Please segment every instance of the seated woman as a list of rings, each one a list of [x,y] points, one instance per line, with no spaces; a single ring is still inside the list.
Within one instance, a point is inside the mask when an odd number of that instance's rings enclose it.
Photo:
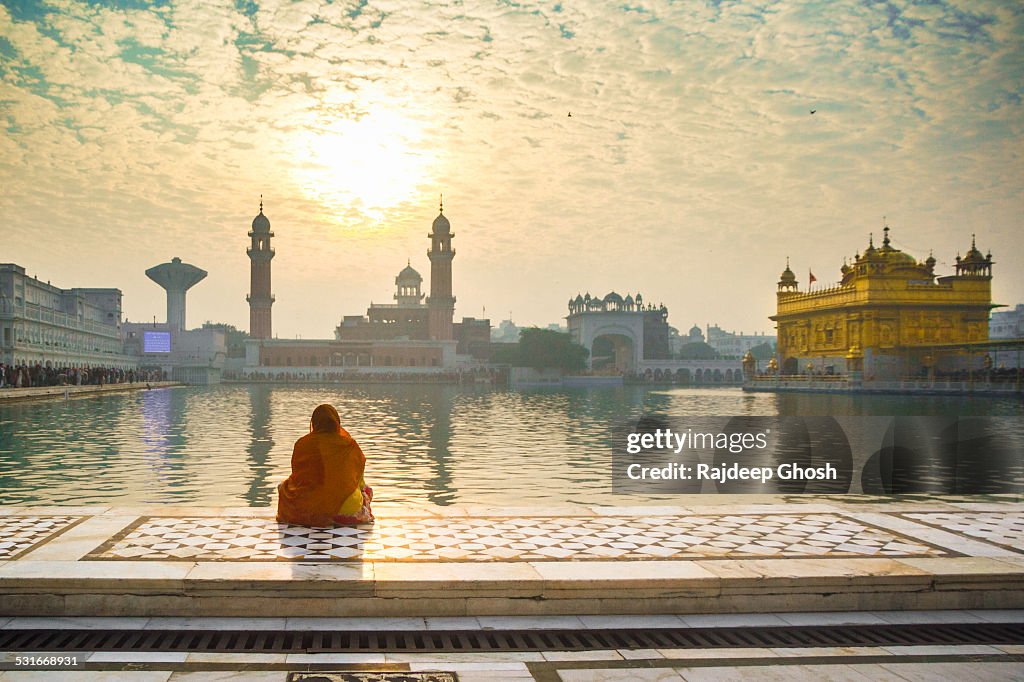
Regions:
[[[291,462],[292,475],[278,486],[279,500],[277,521],[306,526],[323,527],[372,523],[374,519],[370,507],[372,491],[363,480],[365,457],[358,444],[341,426],[339,414],[332,405],[322,404],[315,409],[312,415],[309,433],[295,443]]]

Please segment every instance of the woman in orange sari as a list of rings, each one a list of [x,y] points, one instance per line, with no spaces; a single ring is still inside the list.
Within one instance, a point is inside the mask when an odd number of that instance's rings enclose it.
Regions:
[[[293,474],[278,487],[279,499],[277,518],[279,522],[318,527],[372,523],[374,519],[370,507],[373,492],[364,482],[365,456],[356,442],[341,426],[339,414],[332,405],[322,404],[315,409],[312,415],[309,433],[295,443],[291,462]]]

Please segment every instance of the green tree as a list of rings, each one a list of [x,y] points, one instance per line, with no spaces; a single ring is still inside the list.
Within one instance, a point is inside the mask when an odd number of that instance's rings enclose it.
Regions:
[[[493,343],[491,347],[492,352],[491,363],[507,364],[513,366],[520,366],[520,353],[519,342],[513,343]]]
[[[233,325],[222,323],[215,323],[208,321],[203,324],[203,329],[215,329],[225,332],[225,344],[227,348],[227,356],[232,358],[245,357],[245,340],[249,338],[249,334],[243,330],[239,330]]]
[[[708,344],[704,342],[692,342],[683,345],[680,349],[679,354],[679,359],[708,360],[713,360],[719,357],[718,353]]]
[[[534,327],[521,330],[519,345],[519,366],[532,367],[536,369],[557,367],[565,371],[579,371],[585,368],[589,352],[586,348],[574,342],[570,334]]]
[[[768,342],[766,342],[750,348],[750,352],[757,361],[767,362],[775,354],[775,344]]]

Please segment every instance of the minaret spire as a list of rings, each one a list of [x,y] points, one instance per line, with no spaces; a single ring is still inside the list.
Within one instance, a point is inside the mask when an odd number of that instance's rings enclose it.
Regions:
[[[443,214],[443,193],[440,194],[439,207],[439,212]]]

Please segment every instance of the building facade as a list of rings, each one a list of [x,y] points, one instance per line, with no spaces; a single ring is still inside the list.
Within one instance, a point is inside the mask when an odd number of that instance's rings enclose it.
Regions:
[[[423,277],[408,263],[395,278],[394,303],[385,304],[371,303],[365,315],[345,315],[334,331],[335,341],[456,341],[457,354],[482,360],[490,357],[490,320],[468,317],[457,323],[453,321],[455,298],[452,293],[452,261],[456,253],[451,245],[453,235],[449,220],[443,215],[443,204],[428,236],[432,244],[427,253],[431,266],[430,296],[426,298],[422,292]],[[384,351],[377,359],[391,357],[395,362],[408,355]],[[407,356],[411,359],[419,357],[418,351]]]
[[[1017,304],[1014,309],[1006,311],[993,312],[989,324],[989,335],[990,339],[1020,339],[1024,338],[1024,304]]]
[[[567,327],[575,342],[586,348],[590,353],[588,364],[591,370],[606,368],[625,374],[638,373],[644,360],[666,360],[670,358],[668,312],[665,306],[644,305],[644,298],[638,293],[635,297],[629,294],[624,298],[613,291],[602,298],[591,297],[589,292],[584,296],[578,295],[568,303]]]
[[[335,330],[335,340],[387,340],[391,339],[430,340],[428,307],[423,301],[424,296],[421,292],[422,276],[408,264],[395,278],[396,291],[393,304],[383,304],[371,303],[365,316],[352,315],[343,317],[341,322]]]
[[[746,334],[726,331],[715,325],[707,325],[706,343],[714,349],[721,357],[740,358],[748,351],[763,344],[767,344],[771,347],[775,347],[775,338],[764,333]]]
[[[307,377],[328,376],[338,373],[435,373],[453,370],[464,364],[473,364],[490,356],[490,321],[485,319],[465,318],[459,323],[453,322],[455,298],[452,294],[452,262],[455,252],[451,245],[453,235],[442,205],[428,236],[432,244],[427,253],[431,266],[430,297],[425,297],[422,291],[423,277],[408,263],[395,278],[394,303],[383,304],[371,303],[365,315],[345,315],[337,326],[332,340],[284,340],[254,335],[246,343],[245,374],[271,376],[282,374]],[[264,235],[269,234],[269,221],[254,222],[253,231]],[[251,247],[248,252],[269,250],[269,236],[266,241]],[[266,285],[263,290],[269,294],[269,269],[265,273]],[[268,266],[271,254],[263,257]],[[257,277],[253,274],[254,290]]]
[[[802,293],[788,262],[777,287],[777,314],[769,318],[777,323],[777,364],[782,374],[820,373],[825,374],[855,373],[867,380],[891,380],[906,376],[918,376],[933,370],[955,371],[964,357],[953,353],[938,354],[935,349],[987,341],[991,299],[992,257],[979,252],[973,240],[966,257],[956,256],[955,275],[937,277],[934,271],[936,260],[931,256],[921,262],[892,246],[887,226],[881,248],[876,248],[871,238],[867,249],[841,268],[842,279],[837,286]]]
[[[72,367],[95,367],[133,369],[137,367],[136,359],[124,354],[122,339],[122,292],[114,288],[81,288],[63,289],[27,275],[24,268],[12,263],[0,264],[0,362],[7,364],[61,368]]]

